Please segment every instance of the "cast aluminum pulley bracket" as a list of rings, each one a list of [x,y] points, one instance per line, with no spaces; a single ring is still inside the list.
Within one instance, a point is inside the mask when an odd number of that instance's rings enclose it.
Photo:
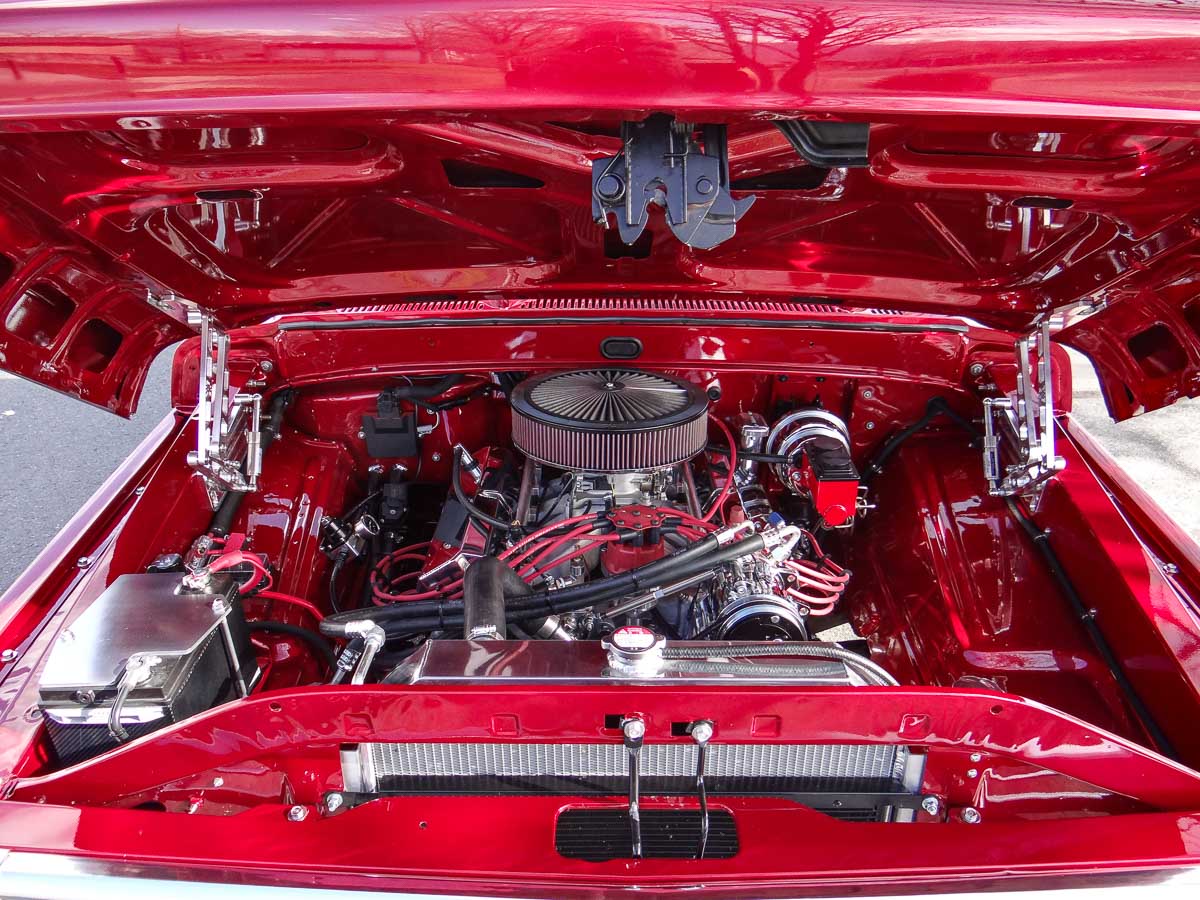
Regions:
[[[990,495],[1007,497],[1020,494],[1031,498],[1036,503],[1046,482],[1065,467],[1066,461],[1055,453],[1050,335],[1050,324],[1048,320],[1015,343],[1016,365],[1016,391],[1005,398],[985,398],[983,464]],[[1014,461],[1008,464],[1001,462],[1002,446]]]
[[[197,412],[197,449],[188,453],[188,463],[204,477],[210,501],[215,509],[226,492],[251,492],[257,490],[262,458],[261,437],[261,394],[230,393],[228,361],[229,338],[206,311],[189,310],[189,324],[198,329],[200,337],[200,361]]]
[[[739,219],[755,201],[754,195],[736,201],[730,193],[726,127],[722,125],[694,125],[678,122],[668,114],[655,114],[640,122],[622,122],[622,152],[615,156],[592,161],[592,208],[595,221],[607,228],[612,214],[622,241],[628,245],[634,244],[646,228],[651,203],[663,206],[671,232],[685,245],[708,250],[733,236]]]

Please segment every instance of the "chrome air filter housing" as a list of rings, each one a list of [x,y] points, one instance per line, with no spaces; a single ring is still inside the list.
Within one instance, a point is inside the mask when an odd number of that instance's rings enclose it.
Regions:
[[[600,368],[535,376],[520,383],[512,393],[512,432],[514,445],[529,457],[557,468],[594,473],[615,473],[652,470],[676,465],[696,455],[706,446],[708,398],[702,390],[689,382],[659,373],[619,368]]]

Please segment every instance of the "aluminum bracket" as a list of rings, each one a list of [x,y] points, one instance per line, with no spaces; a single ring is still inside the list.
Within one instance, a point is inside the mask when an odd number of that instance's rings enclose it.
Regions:
[[[200,337],[200,365],[197,410],[197,449],[188,453],[188,463],[204,478],[210,502],[215,510],[226,492],[251,492],[257,491],[262,459],[261,434],[262,399],[260,394],[238,393],[231,395],[229,383],[228,354],[229,338],[208,312],[189,309],[189,324],[198,329]]]
[[[1034,331],[1018,340],[1014,345],[1017,367],[1016,391],[1006,397],[985,399],[983,465],[991,496],[1023,495],[1031,499],[1035,506],[1047,481],[1065,468],[1066,461],[1055,453],[1050,334],[1049,320],[1041,323]],[[1006,464],[1003,457],[1014,460]]]

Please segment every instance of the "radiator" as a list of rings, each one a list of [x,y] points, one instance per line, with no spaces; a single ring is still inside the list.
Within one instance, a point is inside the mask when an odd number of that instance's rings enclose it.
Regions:
[[[363,743],[343,751],[345,789],[352,792],[406,794],[502,793],[623,794],[628,790],[628,753],[620,743],[480,743],[416,742],[412,743]],[[914,792],[920,782],[919,760],[904,746],[851,744],[713,744],[708,749],[705,780],[711,794],[897,794]],[[641,788],[644,794],[693,794],[697,748],[690,743],[646,744],[640,754]]]

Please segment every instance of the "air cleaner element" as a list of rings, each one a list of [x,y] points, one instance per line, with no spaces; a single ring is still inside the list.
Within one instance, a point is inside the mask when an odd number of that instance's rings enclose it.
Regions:
[[[594,473],[610,473],[653,470],[678,464],[701,452],[707,440],[707,396],[694,384],[662,374],[630,369],[607,368],[540,375],[520,383],[512,393],[512,428],[514,444],[525,454],[542,463],[564,469]]]

